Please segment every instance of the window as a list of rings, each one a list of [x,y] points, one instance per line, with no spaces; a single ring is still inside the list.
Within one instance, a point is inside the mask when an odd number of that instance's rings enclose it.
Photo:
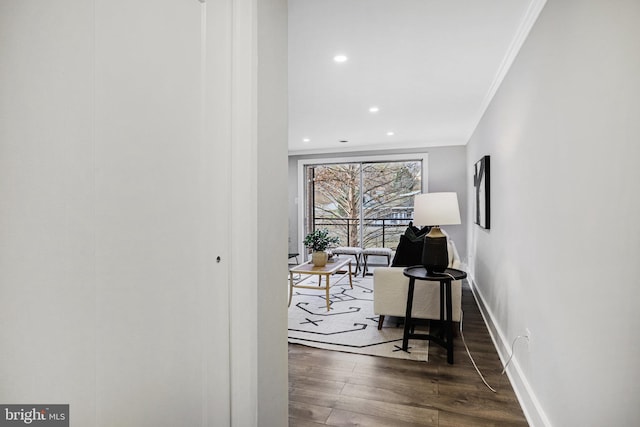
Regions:
[[[303,191],[303,235],[317,228],[326,228],[339,237],[342,246],[375,247],[385,247],[395,249],[399,241],[399,237],[413,217],[413,199],[415,195],[421,193],[423,188],[423,165],[426,155],[415,155],[414,159],[375,158],[352,161],[325,160],[301,165],[304,180]]]

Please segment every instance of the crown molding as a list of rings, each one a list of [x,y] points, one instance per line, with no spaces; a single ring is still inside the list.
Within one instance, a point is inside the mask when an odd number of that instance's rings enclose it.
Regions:
[[[474,134],[477,127],[498,90],[515,59],[528,36],[539,15],[546,4],[547,0],[531,0],[512,41],[498,69],[491,85],[482,102],[477,115],[477,119],[469,134],[468,142]]]

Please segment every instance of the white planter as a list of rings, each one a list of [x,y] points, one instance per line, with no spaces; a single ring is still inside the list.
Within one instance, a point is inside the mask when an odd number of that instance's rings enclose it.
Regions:
[[[328,258],[328,253],[323,251],[321,252],[317,251],[312,253],[312,262],[314,266],[321,267],[325,266],[327,262]]]

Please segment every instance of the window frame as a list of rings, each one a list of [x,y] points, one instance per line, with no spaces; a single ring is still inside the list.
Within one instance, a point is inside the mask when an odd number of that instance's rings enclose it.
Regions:
[[[305,167],[310,165],[329,164],[359,163],[382,162],[420,161],[422,165],[421,193],[428,193],[428,153],[408,153],[406,154],[370,155],[344,156],[338,157],[311,158],[303,159],[298,160],[297,173],[297,181],[298,187],[296,200],[298,221],[297,227],[298,231],[298,243],[297,241],[298,253],[302,254],[302,259],[306,261],[306,252],[302,241],[304,237],[305,211]]]

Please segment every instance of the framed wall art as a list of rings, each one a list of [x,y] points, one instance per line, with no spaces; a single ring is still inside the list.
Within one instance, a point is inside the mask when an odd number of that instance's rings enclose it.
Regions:
[[[474,166],[475,207],[475,223],[481,227],[486,229],[490,229],[490,156],[487,155],[481,158]]]

